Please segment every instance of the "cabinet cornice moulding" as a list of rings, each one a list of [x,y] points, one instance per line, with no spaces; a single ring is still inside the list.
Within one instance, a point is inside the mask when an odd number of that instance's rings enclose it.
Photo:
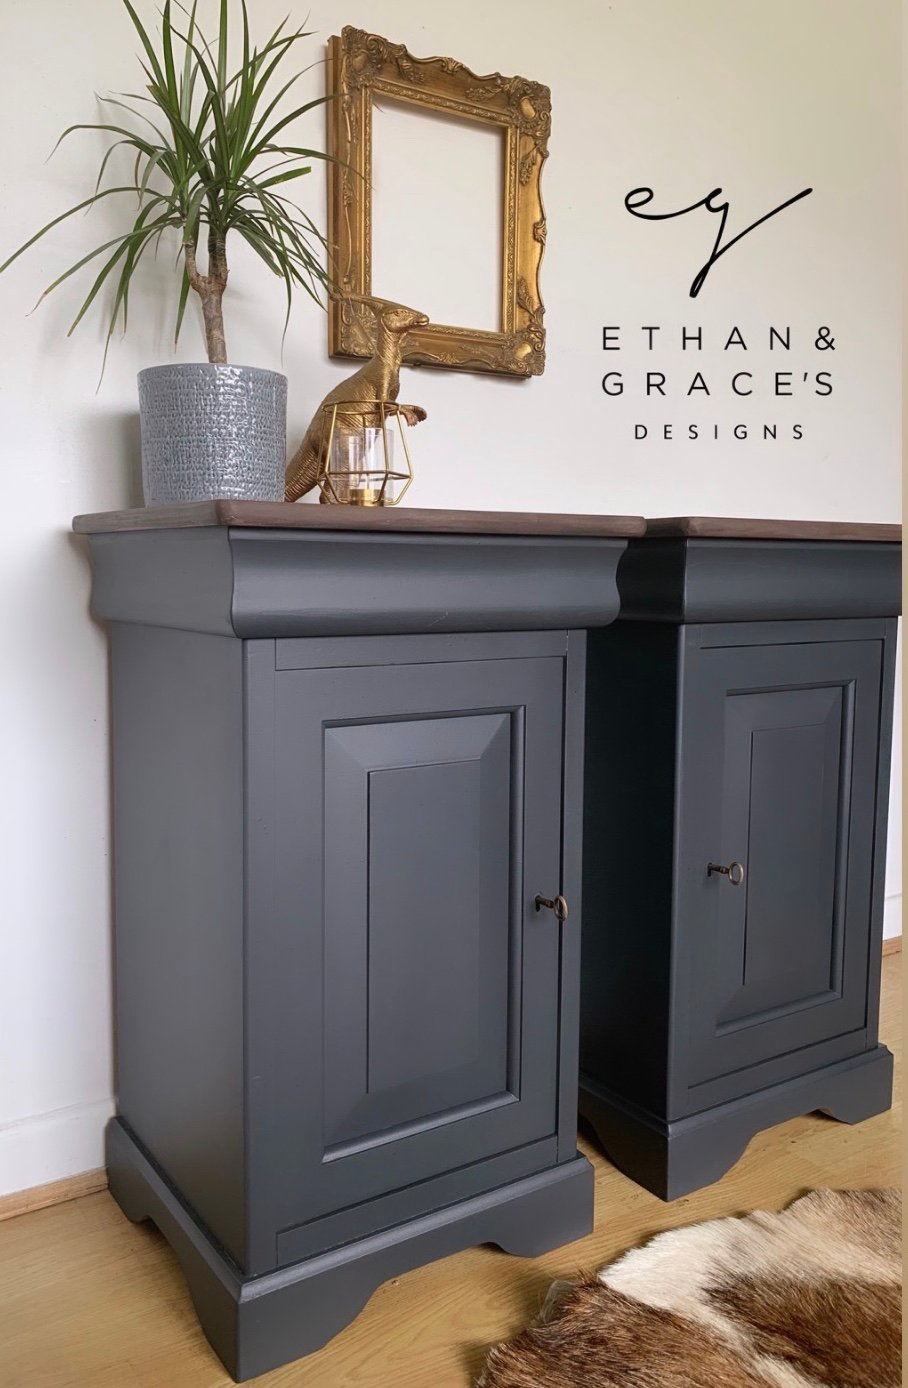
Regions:
[[[850,540],[701,538],[679,534],[632,540],[619,566],[618,578],[623,619],[685,624],[698,623],[832,619],[858,619],[899,615],[901,603],[901,547],[899,543]]]
[[[95,570],[92,607],[95,617],[245,638],[341,636],[591,628],[611,623],[619,612],[615,576],[625,539],[547,535],[376,533],[208,526],[200,528],[96,533],[89,538]]]

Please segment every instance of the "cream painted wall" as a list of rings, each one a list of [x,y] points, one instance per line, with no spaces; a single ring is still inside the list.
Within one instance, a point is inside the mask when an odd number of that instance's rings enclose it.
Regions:
[[[568,0],[557,8],[537,0],[462,0],[455,6],[412,0],[312,0],[311,20],[321,39],[349,21],[406,43],[415,54],[452,54],[480,71],[522,72],[551,85],[555,120],[543,186],[550,231],[543,273],[549,360],[546,374],[530,383],[426,371],[411,377],[405,390],[430,411],[418,434],[413,504],[670,514],[689,512],[891,520],[899,514],[899,369],[898,6],[895,0],[652,0]],[[174,287],[166,254],[144,276],[127,342],[116,344],[98,394],[101,330],[93,319],[68,343],[62,334],[79,298],[68,286],[28,318],[41,287],[108,232],[110,211],[71,222],[0,280],[0,429],[5,455],[0,588],[6,667],[0,690],[3,898],[0,926],[0,1193],[98,1166],[111,1091],[109,829],[105,642],[87,614],[89,575],[84,550],[67,533],[71,515],[138,501],[135,371],[168,358]],[[46,156],[64,125],[97,118],[93,93],[136,87],[135,38],[115,0],[5,0],[0,92],[2,215],[0,257],[87,190],[102,145],[94,135],[77,136],[48,165]],[[819,323],[834,328],[836,392],[830,401],[784,402],[765,413],[789,422],[803,411],[806,437],[800,442],[631,440],[633,420],[761,421],[763,401],[738,404],[726,389],[694,410],[682,398],[662,406],[602,395],[601,327],[652,324],[750,332],[786,322],[806,344]],[[641,183],[654,186],[661,206],[680,207],[721,183],[734,198],[729,233],[810,183],[816,193],[746,239],[716,266],[699,300],[687,300],[686,287],[715,229],[694,217],[655,225],[635,221],[622,208],[624,193]],[[235,361],[280,368],[281,303],[267,272],[237,251],[229,297],[228,345]],[[324,322],[303,307],[293,319],[282,362],[290,381],[291,435],[297,437],[321,396],[349,367],[326,359]],[[619,362],[632,376],[650,363],[673,373],[686,366],[676,342],[653,363],[629,348]],[[284,13],[286,0],[254,0],[254,24],[262,34]],[[887,890],[893,923],[900,903],[900,863],[892,853]],[[693,366],[727,378],[727,358],[713,346]],[[306,204],[321,217],[324,184],[314,173]],[[197,360],[200,340],[187,330],[179,356]],[[763,376],[773,364],[761,347],[747,358]],[[301,132],[319,142],[323,120],[317,112]],[[799,345],[797,369],[825,366]],[[433,247],[414,243],[407,254],[431,263]]]

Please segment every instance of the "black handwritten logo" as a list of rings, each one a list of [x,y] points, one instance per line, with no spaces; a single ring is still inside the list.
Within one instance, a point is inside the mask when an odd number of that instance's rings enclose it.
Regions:
[[[714,263],[745,236],[760,225],[811,193],[813,189],[807,188],[790,198],[755,221],[724,244],[722,242],[729,210],[729,201],[718,201],[723,191],[721,187],[715,188],[699,201],[675,212],[656,213],[640,211],[654,200],[654,190],[646,186],[631,190],[625,197],[624,204],[628,212],[637,217],[647,220],[666,220],[685,215],[701,207],[712,213],[720,215],[719,228],[711,254],[692,281],[689,292],[691,297],[696,299]]]

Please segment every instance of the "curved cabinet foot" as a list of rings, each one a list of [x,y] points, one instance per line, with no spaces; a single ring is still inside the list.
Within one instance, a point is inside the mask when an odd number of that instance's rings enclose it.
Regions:
[[[123,1214],[133,1223],[143,1223],[151,1220],[151,1210],[146,1194],[146,1187],[132,1166],[116,1160],[116,1146],[117,1138],[113,1135],[113,1122],[107,1129],[107,1166],[109,1190]]]
[[[664,1200],[673,1200],[719,1180],[740,1158],[752,1138],[763,1129],[816,1110],[849,1124],[863,1121],[890,1108],[892,1087],[892,1055],[884,1046],[703,1111],[670,1121],[637,1107],[581,1076],[580,1111],[609,1159],[629,1177]]]
[[[600,1087],[584,1082],[580,1099],[581,1115],[607,1157],[619,1170],[663,1200],[670,1201],[720,1179],[739,1158],[759,1124],[745,1136],[733,1127],[712,1123],[708,1130],[688,1120],[673,1124],[623,1101]]]
[[[535,1190],[528,1190],[521,1200],[499,1206],[488,1222],[488,1228],[481,1241],[493,1244],[507,1254],[523,1257],[536,1257],[548,1251],[586,1236],[594,1228],[594,1171],[588,1160],[578,1153],[574,1159],[555,1169],[559,1174],[557,1183],[548,1182]]]
[[[593,1226],[593,1172],[588,1160],[577,1154],[569,1161],[443,1209],[254,1278],[245,1278],[216,1246],[118,1118],[107,1129],[107,1157],[111,1193],[130,1220],[151,1219],[167,1239],[181,1264],[203,1331],[232,1376],[240,1383],[318,1349],[354,1319],[376,1288],[389,1278],[474,1244],[492,1243],[511,1253],[529,1257],[585,1235]]]
[[[892,1101],[893,1056],[885,1046],[879,1046],[868,1054],[871,1063],[859,1070],[853,1070],[842,1076],[839,1082],[831,1087],[829,1097],[816,1105],[819,1110],[830,1117],[849,1125],[859,1123],[888,1110]]]

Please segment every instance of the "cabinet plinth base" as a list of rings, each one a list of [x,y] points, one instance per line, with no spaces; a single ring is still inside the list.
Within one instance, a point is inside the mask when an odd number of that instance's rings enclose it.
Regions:
[[[216,1353],[238,1383],[319,1349],[357,1315],[377,1287],[387,1279],[475,1244],[492,1243],[513,1255],[534,1256],[588,1234],[593,1226],[593,1170],[580,1154],[564,1164],[253,1279],[244,1277],[205,1232],[120,1121],[113,1118],[107,1128],[107,1157],[110,1191],[127,1217],[135,1222],[150,1219],[169,1242],[180,1263],[203,1330]]]
[[[887,1110],[891,1106],[893,1060],[888,1048],[880,1047],[672,1122],[630,1104],[581,1073],[580,1111],[611,1161],[620,1170],[664,1200],[671,1201],[717,1181],[740,1158],[751,1139],[761,1130],[817,1109],[842,1122],[857,1123]]]

